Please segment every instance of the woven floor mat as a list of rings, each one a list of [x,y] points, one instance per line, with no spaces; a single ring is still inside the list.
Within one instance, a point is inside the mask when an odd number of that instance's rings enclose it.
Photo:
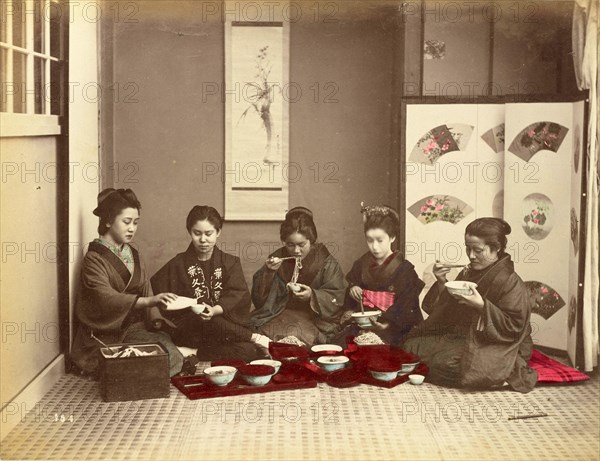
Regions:
[[[117,403],[101,402],[97,383],[69,375],[62,378],[33,409],[23,411],[22,420],[3,440],[0,452],[1,459],[94,459],[203,460],[238,459],[255,460],[315,459],[496,460],[598,460],[600,451],[599,434],[599,378],[574,386],[541,386],[525,395],[510,391],[468,392],[425,384],[418,386],[404,384],[390,390],[365,385],[341,390],[321,383],[318,388],[191,401],[171,387],[171,398]],[[547,414],[547,417],[513,420],[509,417]]]

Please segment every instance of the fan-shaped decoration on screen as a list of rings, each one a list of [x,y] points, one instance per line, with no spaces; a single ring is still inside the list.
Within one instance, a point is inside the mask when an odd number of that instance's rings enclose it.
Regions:
[[[448,195],[432,195],[417,201],[407,209],[413,216],[424,224],[428,224],[435,221],[442,221],[454,224],[458,223],[467,215],[474,211],[472,207],[456,197]]]
[[[408,161],[432,165],[443,155],[448,153],[465,149],[471,136],[474,127],[470,125],[459,123],[453,124],[446,124],[435,127],[425,133],[419,140],[412,150]]]
[[[498,191],[494,197],[492,204],[492,217],[503,219],[504,215],[504,189]]]
[[[541,240],[547,237],[553,228],[554,206],[551,200],[546,195],[539,193],[533,193],[523,198],[522,207],[523,218],[521,224],[524,231],[532,240]]]
[[[506,124],[502,123],[490,129],[484,133],[481,137],[490,147],[494,152],[499,153],[505,151],[505,125]]]
[[[579,234],[578,219],[577,214],[574,208],[571,208],[570,220],[571,226],[571,240],[573,244],[574,252],[575,256],[577,255],[579,246]]]
[[[532,312],[539,315],[547,320],[559,310],[566,305],[565,301],[562,298],[553,288],[539,281],[526,281],[525,284],[531,299],[533,303]]]
[[[577,315],[577,304],[575,296],[572,295],[570,298],[569,308],[568,321],[568,328],[570,332],[574,327],[575,327]]]
[[[528,161],[538,152],[542,150],[549,150],[556,153],[560,147],[569,129],[557,123],[546,121],[531,124],[522,130],[513,140],[508,150],[523,160]]]
[[[574,136],[573,162],[574,170],[577,175],[578,172],[580,158],[581,146],[581,136],[579,124],[575,127]]]

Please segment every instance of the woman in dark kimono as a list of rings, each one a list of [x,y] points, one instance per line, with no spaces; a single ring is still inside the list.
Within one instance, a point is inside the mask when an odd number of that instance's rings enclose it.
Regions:
[[[358,313],[362,302],[364,307],[380,309],[383,313],[377,320],[373,320],[371,329],[387,344],[397,345],[410,330],[423,319],[419,304],[419,295],[424,285],[416,273],[412,264],[398,251],[394,249],[399,227],[399,220],[396,210],[386,206],[362,206],[365,237],[369,250],[354,263],[352,269],[346,276],[349,286],[345,300],[344,307]],[[356,324],[351,323],[340,332],[339,342],[344,342],[345,337],[358,335],[361,331]]]
[[[404,344],[405,349],[420,356],[430,369],[428,380],[435,384],[468,388],[492,388],[501,386],[506,383],[514,390],[521,392],[530,392],[537,381],[537,373],[527,366],[533,347],[530,322],[531,305],[525,285],[515,271],[510,256],[505,252],[510,226],[505,221],[495,218],[479,218],[468,225],[465,234],[465,243],[470,265],[458,275],[457,279],[477,283],[477,288],[469,295],[450,294],[444,285],[449,267],[439,264],[434,265],[434,274],[437,281],[424,298],[423,309],[431,315],[413,330]]]
[[[288,212],[280,228],[280,237],[285,246],[271,254],[263,267],[254,274],[252,289],[252,300],[256,309],[252,314],[252,322],[261,333],[275,340],[288,336],[294,336],[306,344],[311,345],[327,342],[335,333],[343,301],[346,286],[340,266],[324,245],[317,242],[317,232],[311,211],[303,207],[296,207]]]
[[[212,206],[195,206],[187,216],[186,227],[191,238],[191,242],[186,251],[177,255],[161,268],[151,279],[153,289],[157,291],[167,291],[196,300],[196,304],[181,310],[167,311],[162,314],[173,323],[175,327],[164,327],[177,345],[197,349],[196,355],[199,360],[210,361],[221,359],[240,359],[247,361],[266,357],[265,348],[268,344],[268,338],[262,337],[243,326],[247,324],[251,305],[250,294],[243,273],[239,257],[223,252],[215,246],[222,228],[223,219]],[[264,347],[257,347],[257,343]]]
[[[81,268],[81,288],[75,312],[78,323],[70,357],[83,373],[96,374],[99,364],[101,341],[108,344],[140,342],[160,342],[168,351],[171,377],[182,369],[183,357],[166,333],[147,331],[145,323],[150,309],[155,310],[176,298],[172,293],[153,294],[144,266],[137,251],[129,245],[137,230],[141,206],[132,190],[108,188],[98,195],[98,206],[93,213],[101,219],[98,229],[100,237],[90,243]]]

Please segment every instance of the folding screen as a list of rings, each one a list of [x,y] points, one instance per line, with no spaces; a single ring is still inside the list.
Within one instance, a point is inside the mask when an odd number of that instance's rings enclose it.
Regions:
[[[536,344],[564,350],[568,349],[574,361],[576,318],[581,299],[579,273],[582,164],[584,102],[546,103],[439,104],[421,99],[413,103],[405,100],[404,163],[405,182],[401,194],[401,207],[404,211],[405,253],[427,285],[421,296],[435,280],[430,269],[436,260],[458,264],[468,264],[468,259],[464,250],[464,232],[468,223],[479,217],[492,216],[504,218],[512,227],[507,252],[511,254],[517,272],[526,283],[534,301],[532,324]],[[449,278],[455,277],[461,269],[455,268]]]
[[[406,123],[405,138],[406,154],[405,173],[406,181],[404,193],[405,201],[405,250],[407,258],[414,264],[417,272],[426,283],[426,290],[434,281],[431,269],[436,260],[459,264],[468,264],[468,259],[464,251],[464,232],[467,224],[478,217],[487,216],[502,217],[504,104],[407,104],[406,109]],[[459,273],[457,268],[452,275]]]
[[[584,103],[528,103],[506,104],[505,205],[504,209],[505,219],[514,227],[511,240],[518,243],[520,248],[528,248],[515,263],[516,270],[525,282],[535,303],[533,308],[532,323],[539,344],[559,349],[568,349],[574,361],[577,306],[579,299],[579,251],[581,228],[579,224],[581,207],[581,158]],[[522,174],[526,170],[531,172],[527,175]]]

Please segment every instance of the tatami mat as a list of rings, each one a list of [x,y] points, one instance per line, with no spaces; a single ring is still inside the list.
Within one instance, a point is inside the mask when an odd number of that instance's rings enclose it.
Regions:
[[[524,395],[508,391],[482,392],[466,392],[438,387],[426,383],[421,386],[404,384],[390,390],[364,385],[347,389],[336,389],[320,383],[318,388],[191,401],[172,387],[170,398],[120,403],[105,403],[101,401],[96,382],[71,375],[62,378],[37,406],[28,412],[2,443],[0,454],[1,459],[89,459],[208,460],[230,459],[265,460],[310,459],[497,460],[598,460],[600,451],[599,381],[597,377],[585,383],[569,386],[541,386]],[[547,413],[547,417],[517,420],[508,417]]]

